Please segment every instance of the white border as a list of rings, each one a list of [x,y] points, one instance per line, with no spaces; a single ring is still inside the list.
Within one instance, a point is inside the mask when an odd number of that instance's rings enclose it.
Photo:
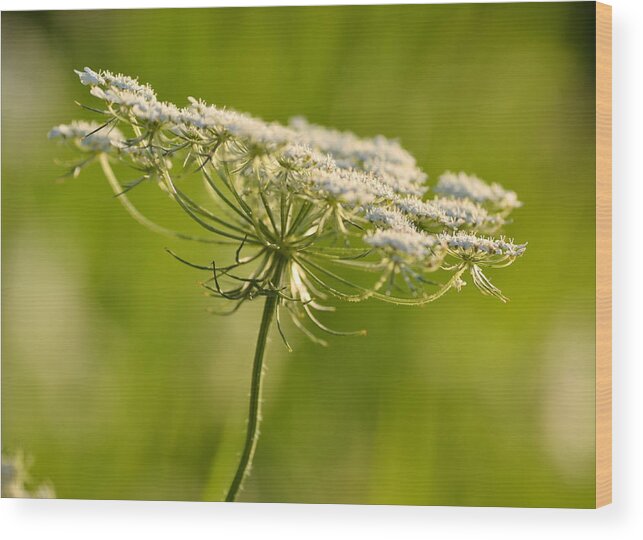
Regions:
[[[643,180],[639,157],[643,147],[640,132],[643,121],[643,92],[641,62],[643,55],[643,3],[639,0],[612,0],[613,9],[614,137],[614,231],[613,344],[614,355],[614,504],[597,511],[537,509],[307,505],[140,502],[117,501],[39,501],[0,500],[0,534],[5,538],[87,539],[152,538],[156,540],[200,537],[213,538],[302,539],[354,538],[385,539],[412,538],[498,540],[558,538],[591,540],[643,538],[643,390],[643,352],[640,345],[643,268],[639,236]],[[190,0],[185,6],[176,1],[112,0],[55,1],[13,0],[2,2],[2,10],[215,6],[303,5],[295,1],[227,1],[221,2]],[[319,1],[313,4],[378,4],[395,2]]]

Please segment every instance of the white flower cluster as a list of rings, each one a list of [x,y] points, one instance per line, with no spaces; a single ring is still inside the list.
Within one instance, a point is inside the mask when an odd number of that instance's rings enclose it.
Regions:
[[[74,141],[81,149],[98,152],[110,152],[111,150],[123,148],[124,142],[124,137],[120,130],[114,127],[110,127],[102,128],[102,124],[95,122],[79,121],[75,121],[69,124],[61,124],[51,129],[49,133],[49,138],[60,138],[66,140]]]
[[[504,223],[504,219],[498,215],[491,214],[485,209],[476,203],[467,199],[457,200],[442,198],[435,198],[427,201],[412,197],[396,198],[392,201],[397,208],[418,220],[426,220],[455,230],[465,227],[473,228],[477,230],[495,230]]]
[[[290,120],[290,127],[297,132],[300,141],[331,155],[339,167],[348,169],[357,168],[377,174],[384,182],[392,187],[396,192],[404,192],[416,195],[422,195],[426,190],[424,183],[427,177],[425,173],[418,168],[415,159],[395,141],[386,138],[380,135],[369,139],[363,139],[350,132],[344,132],[308,123],[303,117],[296,117]]]
[[[495,183],[489,185],[476,177],[448,172],[440,176],[433,198],[424,199],[426,175],[399,142],[380,135],[369,138],[312,124],[300,117],[293,118],[287,125],[267,121],[231,109],[218,107],[193,98],[185,108],[160,101],[151,87],[125,75],[86,69],[77,72],[82,84],[90,87],[90,94],[104,102],[107,121],[103,126],[94,123],[76,122],[54,128],[49,135],[75,141],[82,149],[111,154],[140,168],[159,167],[156,176],[165,182],[164,189],[179,200],[186,211],[195,210],[194,202],[180,195],[172,183],[169,163],[183,164],[171,169],[180,173],[193,163],[227,182],[227,188],[239,202],[238,214],[248,213],[246,221],[254,222],[254,228],[247,232],[242,226],[229,224],[211,212],[200,209],[198,220],[202,225],[204,216],[233,230],[223,234],[225,238],[236,238],[239,230],[247,237],[259,231],[256,242],[264,242],[271,229],[285,228],[294,216],[278,214],[311,202],[316,211],[300,207],[299,218],[293,220],[307,239],[311,230],[322,236],[325,229],[336,227],[335,234],[349,235],[345,222],[355,226],[349,231],[385,259],[400,264],[437,268],[447,256],[453,257],[464,267],[511,261],[525,252],[526,245],[480,235],[494,233],[507,223],[509,213],[521,205],[516,194]],[[115,125],[129,128],[130,132],[125,138]],[[482,283],[478,268],[474,281]],[[460,284],[459,274],[451,286]],[[283,230],[278,235],[282,239],[287,231]],[[223,197],[226,205],[235,204]],[[209,225],[209,231],[221,231]]]
[[[273,152],[295,140],[291,131],[281,124],[274,122],[266,122],[250,115],[229,109],[216,107],[194,98],[189,98],[190,106],[181,110],[179,123],[182,123],[185,128],[192,128],[210,130],[222,136],[230,136],[240,139],[252,148],[264,147],[267,152]]]
[[[309,176],[313,188],[319,194],[327,195],[332,199],[337,199],[352,206],[372,204],[382,194],[365,178],[363,174],[352,170],[332,169],[327,169],[319,168],[311,172]]]
[[[439,239],[444,242],[450,250],[462,255],[493,255],[505,257],[517,257],[522,255],[526,251],[527,244],[516,244],[511,241],[506,240],[504,237],[496,238],[485,237],[460,231],[452,234],[440,234]]]
[[[520,207],[522,203],[518,199],[517,194],[513,191],[506,190],[497,183],[488,184],[477,177],[472,175],[468,175],[463,172],[455,173],[448,171],[441,175],[434,192],[447,196],[453,197],[459,199],[470,199],[479,203],[490,203],[494,208],[505,210],[511,210]]]
[[[295,143],[286,145],[281,151],[278,161],[281,166],[293,171],[298,171],[307,170],[315,168],[330,169],[334,168],[334,161],[330,155],[319,152],[304,144]]]
[[[404,232],[409,232],[417,230],[408,217],[402,212],[394,208],[390,208],[379,205],[375,206],[370,206],[366,208],[365,215],[366,219],[377,226],[383,228],[389,228]]]
[[[364,239],[366,243],[374,247],[381,248],[390,252],[393,257],[399,257],[399,254],[407,255],[420,260],[426,259],[429,254],[438,242],[437,236],[411,229],[408,230],[392,229],[377,229],[368,233]]]
[[[82,84],[91,87],[90,94],[104,101],[111,106],[114,111],[123,114],[129,114],[141,121],[160,124],[181,122],[181,111],[176,105],[158,100],[154,91],[149,85],[140,84],[137,79],[120,74],[114,74],[108,71],[95,72],[86,66],[83,71],[76,71]]]
[[[102,93],[92,88],[91,93],[95,94],[98,98],[104,99],[105,93],[109,92],[113,96],[114,102],[119,102],[118,94],[126,95],[130,94],[139,96],[143,99],[151,102],[157,99],[154,90],[148,85],[140,84],[137,79],[121,74],[114,74],[109,71],[96,72],[87,67],[82,71],[75,70],[75,71],[83,85],[99,88],[104,88],[106,92]]]
[[[90,94],[105,101],[117,116],[133,116],[137,121],[160,125],[169,124],[176,130],[203,130],[215,132],[222,140],[234,138],[255,152],[259,149],[265,154],[275,153],[277,158],[280,152],[287,159],[296,153],[300,162],[306,162],[317,169],[309,174],[312,181],[332,196],[345,196],[346,202],[365,202],[386,192],[421,194],[425,189],[421,184],[427,176],[417,168],[412,156],[402,149],[398,143],[380,136],[363,140],[350,133],[344,133],[310,125],[306,131],[302,119],[294,120],[289,128],[275,122],[269,122],[229,109],[217,107],[189,97],[190,105],[182,109],[171,103],[159,101],[151,87],[139,83],[136,79],[122,75],[114,75],[107,71],[97,72],[85,67],[83,72],[77,71],[82,83],[91,86]],[[366,193],[369,188],[373,194]]]
[[[80,81],[83,85],[96,86],[105,86],[110,87],[115,90],[130,92],[141,96],[146,99],[151,101],[156,99],[156,95],[152,88],[148,85],[143,85],[139,83],[137,79],[121,74],[114,74],[106,70],[100,73],[96,72],[86,66],[83,71],[74,70],[79,77]]]

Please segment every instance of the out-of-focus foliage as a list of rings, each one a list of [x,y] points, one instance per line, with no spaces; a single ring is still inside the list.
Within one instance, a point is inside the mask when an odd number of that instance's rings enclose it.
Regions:
[[[506,306],[466,289],[426,309],[403,309],[371,302],[347,306],[336,314],[337,324],[348,328],[368,319],[368,337],[332,340],[325,350],[297,337],[290,355],[275,337],[270,348],[262,438],[242,500],[418,504],[592,506],[594,485],[593,407],[594,267],[594,78],[593,3],[523,4],[4,13],[2,21],[2,174],[3,444],[10,453],[22,449],[34,458],[33,476],[51,480],[59,497],[219,500],[229,482],[242,443],[251,354],[261,306],[250,304],[233,319],[208,315],[211,300],[198,296],[197,277],[163,250],[180,245],[133,226],[96,169],[57,184],[64,167],[45,135],[52,125],[83,114],[68,98],[80,94],[72,69],[90,65],[136,74],[152,82],[163,97],[181,103],[187,94],[282,122],[296,114],[363,135],[398,136],[434,181],[443,170],[460,168],[517,190],[525,204],[511,230],[517,238],[529,238],[530,250],[515,272],[498,272],[496,283],[512,298]],[[183,230],[187,224],[151,186],[142,185],[131,197],[158,221]],[[190,258],[203,258],[203,246],[187,247]]]
[[[8,456],[2,455],[1,476],[1,496],[11,498],[55,498],[55,493],[52,487],[46,483],[39,483],[30,476],[29,469],[31,465],[22,453],[12,456]]]

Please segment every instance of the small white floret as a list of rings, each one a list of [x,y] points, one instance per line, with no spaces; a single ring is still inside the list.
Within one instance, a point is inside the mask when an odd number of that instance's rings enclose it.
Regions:
[[[479,203],[490,203],[500,209],[510,210],[521,206],[522,204],[518,199],[516,193],[505,189],[498,183],[488,184],[479,178],[473,175],[468,175],[463,172],[453,173],[448,171],[439,177],[438,185],[435,188],[435,192],[446,196],[454,197],[460,199],[470,199]]]

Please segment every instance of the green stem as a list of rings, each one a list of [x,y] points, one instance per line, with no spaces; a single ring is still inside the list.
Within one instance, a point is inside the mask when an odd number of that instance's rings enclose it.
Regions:
[[[241,458],[234,477],[226,496],[226,502],[234,502],[245,478],[249,473],[259,437],[258,429],[261,418],[261,402],[264,356],[268,333],[275,314],[279,295],[275,293],[267,296],[264,306],[263,313],[255,350],[250,391],[250,398],[246,438]],[[278,288],[281,281],[281,276],[285,262],[280,259],[276,264],[273,284]]]

